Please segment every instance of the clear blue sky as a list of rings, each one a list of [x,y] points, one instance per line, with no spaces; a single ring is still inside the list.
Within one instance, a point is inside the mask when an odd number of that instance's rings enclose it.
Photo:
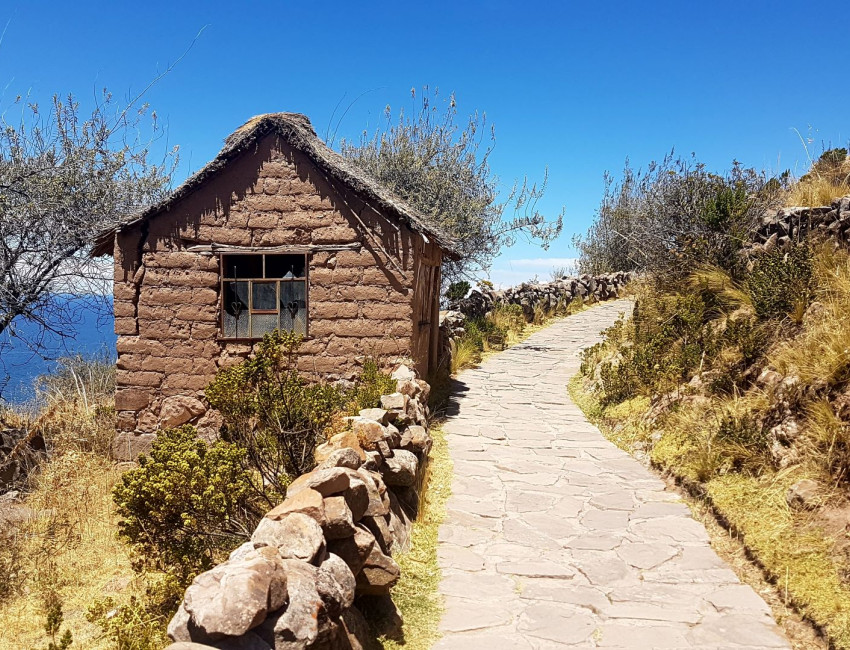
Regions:
[[[697,155],[714,169],[725,170],[734,157],[752,166],[803,171],[807,156],[793,128],[819,142],[844,145],[850,136],[850,91],[846,29],[850,21],[850,2],[550,2],[202,2],[60,2],[5,0],[0,7],[0,27],[7,26],[0,50],[0,106],[8,108],[16,95],[29,92],[42,102],[55,92],[72,92],[85,99],[104,85],[118,95],[136,92],[185,50],[201,27],[207,27],[185,59],[146,96],[168,126],[170,142],[181,145],[182,164],[178,181],[213,157],[227,134],[255,113],[283,110],[305,112],[323,133],[334,109],[365,93],[346,114],[337,135],[351,137],[379,119],[385,106],[410,106],[409,89],[427,84],[456,95],[460,112],[483,110],[496,127],[497,147],[491,162],[507,188],[515,177],[540,178],[548,165],[551,183],[543,207],[552,214],[566,206],[565,235],[547,252],[522,244],[506,251],[495,266],[494,279],[511,282],[549,273],[554,258],[572,258],[571,234],[586,230],[600,197],[604,170],[619,171],[628,156],[638,167],[672,149]]]

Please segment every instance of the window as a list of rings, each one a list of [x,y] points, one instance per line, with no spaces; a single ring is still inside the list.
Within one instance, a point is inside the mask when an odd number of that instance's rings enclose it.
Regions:
[[[296,254],[227,254],[222,256],[222,333],[224,338],[257,339],[277,328],[305,335],[307,331],[306,256]]]

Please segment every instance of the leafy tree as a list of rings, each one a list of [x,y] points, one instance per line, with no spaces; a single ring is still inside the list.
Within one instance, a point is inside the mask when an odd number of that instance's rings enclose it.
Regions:
[[[489,267],[493,259],[504,246],[511,246],[520,235],[547,247],[562,231],[563,212],[550,222],[537,210],[537,203],[545,192],[547,175],[539,186],[525,180],[514,184],[504,201],[498,201],[498,179],[490,169],[489,158],[495,145],[495,131],[487,126],[485,114],[472,114],[464,126],[459,124],[454,94],[441,108],[437,90],[431,95],[427,85],[412,118],[400,109],[396,123],[389,105],[385,111],[386,123],[371,134],[365,131],[358,142],[341,141],[341,153],[356,163],[400,197],[435,221],[457,241],[462,258],[459,262],[446,261],[443,274],[448,281],[471,276]],[[513,212],[512,218],[504,218],[509,211]]]
[[[149,162],[149,141],[143,142],[138,135],[148,108],[131,102],[119,107],[107,91],[86,116],[73,96],[63,100],[55,96],[47,112],[34,103],[24,105],[19,97],[20,119],[13,122],[3,116],[0,120],[0,336],[24,336],[15,324],[21,319],[35,325],[36,334],[28,335],[26,342],[36,353],[44,350],[45,336],[61,340],[71,335],[72,325],[79,321],[80,307],[91,308],[94,296],[105,295],[111,273],[87,255],[97,235],[143,205],[153,202],[167,192],[176,160],[173,150],[159,165]],[[152,139],[161,132],[152,114]]]
[[[125,473],[112,493],[120,517],[119,535],[134,547],[138,571],[147,567],[173,574],[184,584],[196,574],[209,568],[241,541],[248,539],[251,530],[262,514],[252,504],[249,482],[243,467],[244,450],[221,440],[211,445],[200,439],[192,426],[185,426],[159,433],[148,456],[140,456],[138,467]]]

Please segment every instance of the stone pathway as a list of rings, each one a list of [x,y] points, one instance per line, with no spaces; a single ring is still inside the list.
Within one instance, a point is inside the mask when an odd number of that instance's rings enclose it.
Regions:
[[[689,509],[648,469],[606,440],[569,398],[566,384],[579,365],[578,351],[599,340],[599,333],[631,305],[625,300],[601,305],[563,320],[531,336],[527,341],[490,358],[480,368],[463,372],[456,381],[455,402],[445,426],[454,463],[453,491],[439,536],[439,555],[446,609],[441,624],[442,637],[435,649],[492,650],[594,647],[636,650],[646,648],[790,648],[762,599],[749,586],[743,585],[710,547],[706,529],[690,517]]]

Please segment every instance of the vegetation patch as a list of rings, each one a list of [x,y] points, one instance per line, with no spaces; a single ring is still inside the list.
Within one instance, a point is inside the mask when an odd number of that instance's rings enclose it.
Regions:
[[[409,551],[394,556],[401,569],[401,578],[392,591],[392,596],[404,619],[404,640],[381,639],[384,649],[428,650],[440,636],[438,629],[444,607],[439,591],[441,576],[437,554],[438,532],[445,515],[445,505],[451,493],[452,467],[446,435],[438,426],[431,429],[433,444],[426,472],[418,516],[413,524]]]

